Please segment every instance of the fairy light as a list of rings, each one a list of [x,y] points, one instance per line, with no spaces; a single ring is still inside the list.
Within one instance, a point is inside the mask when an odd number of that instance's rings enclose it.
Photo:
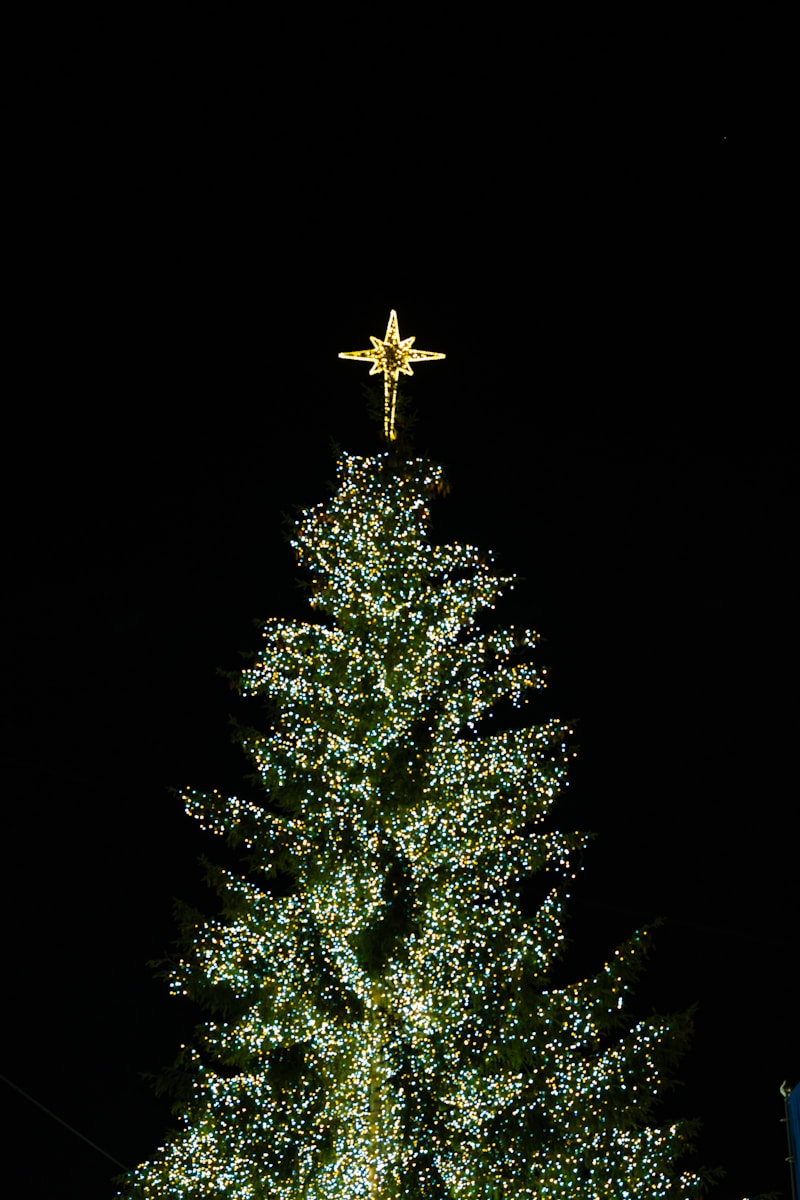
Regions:
[[[696,1195],[699,1180],[672,1167],[684,1144],[680,1127],[651,1123],[674,1031],[670,1021],[654,1019],[624,1031],[620,1011],[639,969],[648,934],[635,934],[597,975],[566,987],[552,987],[551,970],[564,948],[563,907],[586,837],[552,830],[545,819],[567,781],[572,730],[560,719],[487,733],[485,719],[505,697],[522,706],[547,678],[536,662],[537,635],[529,630],[484,631],[478,618],[514,585],[472,546],[430,544],[427,507],[442,485],[441,469],[419,459],[396,465],[385,454],[370,458],[342,457],[335,496],[303,514],[293,546],[312,583],[311,604],[328,623],[268,621],[260,653],[240,678],[245,696],[266,698],[277,717],[265,733],[247,732],[242,742],[269,798],[267,805],[217,792],[185,792],[186,809],[206,829],[248,849],[255,872],[217,872],[223,914],[197,924],[173,973],[172,989],[211,1005],[212,1015],[183,1059],[194,1081],[177,1133],[132,1175],[124,1195],[134,1200],[224,1196],[228,1200],[374,1200],[429,1197],[433,1200],[558,1200],[613,1195],[624,1200]],[[544,870],[554,883],[534,916],[522,914],[519,881]],[[269,880],[277,869],[294,878],[290,895],[272,894]]]
[[[395,425],[397,389],[400,374],[413,375],[412,362],[428,361],[446,358],[442,353],[423,351],[413,348],[414,336],[400,340],[397,313],[391,309],[385,337],[380,339],[370,334],[373,349],[339,353],[340,358],[368,361],[373,364],[369,375],[380,373],[384,374],[384,437],[390,442],[396,439]]]

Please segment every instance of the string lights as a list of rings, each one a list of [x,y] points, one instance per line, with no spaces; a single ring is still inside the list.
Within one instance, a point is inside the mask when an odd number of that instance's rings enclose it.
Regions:
[[[698,1180],[672,1167],[684,1144],[678,1126],[656,1127],[649,1121],[676,1028],[657,1018],[626,1031],[620,1015],[647,942],[646,932],[632,937],[595,976],[567,987],[553,987],[550,974],[563,949],[563,908],[586,838],[554,831],[547,817],[566,780],[572,730],[557,719],[488,732],[486,719],[505,698],[522,707],[547,678],[536,662],[537,635],[528,630],[483,631],[479,618],[514,584],[494,571],[491,558],[466,545],[433,546],[426,536],[429,502],[442,485],[441,469],[421,460],[396,463],[387,455],[341,458],[336,495],[303,514],[292,545],[309,576],[319,622],[268,621],[261,651],[240,679],[245,696],[268,700],[272,726],[242,736],[267,800],[186,791],[186,810],[206,828],[248,851],[251,871],[216,873],[223,914],[193,927],[172,978],[172,989],[207,1004],[213,1014],[181,1061],[193,1080],[177,1133],[130,1177],[124,1195],[134,1200],[390,1200],[570,1200],[666,1198],[697,1195]],[[526,914],[520,881],[544,871],[553,884],[537,911]],[[385,344],[397,332],[393,312]]]

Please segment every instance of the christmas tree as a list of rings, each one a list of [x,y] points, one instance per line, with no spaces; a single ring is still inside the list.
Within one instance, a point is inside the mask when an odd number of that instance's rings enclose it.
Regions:
[[[445,485],[440,467],[395,453],[397,377],[429,355],[400,340],[394,312],[385,337],[352,357],[367,359],[385,378],[387,451],[369,458],[341,456],[334,498],[307,511],[297,525],[292,546],[310,578],[313,622],[268,621],[262,649],[241,677],[241,691],[266,701],[268,728],[240,732],[264,793],[260,800],[187,791],[187,811],[245,852],[247,870],[214,873],[223,908],[219,919],[190,921],[183,954],[172,970],[174,988],[205,1005],[210,1017],[180,1061],[191,1083],[178,1103],[180,1128],[124,1185],[127,1198],[259,1200],[433,1200],[696,1196],[701,1182],[674,1165],[685,1148],[682,1127],[654,1125],[653,1112],[682,1022],[656,1018],[627,1028],[622,1010],[649,936],[638,932],[591,978],[557,987],[552,971],[564,949],[563,906],[585,837],[554,831],[548,818],[571,758],[571,730],[559,719],[536,725],[523,716],[527,699],[545,684],[532,631],[498,630],[484,618],[514,581],[495,572],[489,555],[464,545],[431,545],[426,534],[430,504]],[[545,900],[527,912],[521,884],[537,872],[548,880]]]

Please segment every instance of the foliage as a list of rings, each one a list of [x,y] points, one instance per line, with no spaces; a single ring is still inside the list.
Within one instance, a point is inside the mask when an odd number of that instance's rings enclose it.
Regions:
[[[224,911],[212,921],[187,913],[184,953],[171,969],[172,987],[201,1001],[211,1015],[180,1065],[191,1074],[190,1092],[177,1088],[181,1128],[127,1183],[129,1200],[199,1196],[207,1200],[398,1198],[433,1200],[696,1196],[701,1181],[674,1166],[685,1147],[686,1130],[652,1123],[674,1050],[688,1029],[688,1018],[653,1018],[626,1029],[623,1006],[650,936],[644,929],[619,948],[593,978],[556,988],[550,975],[563,950],[563,904],[587,837],[553,830],[549,817],[571,759],[571,729],[563,722],[498,721],[508,700],[520,710],[545,681],[531,630],[485,630],[480,619],[514,583],[495,572],[490,557],[468,546],[431,546],[426,535],[430,499],[444,490],[439,467],[387,455],[341,458],[337,493],[299,521],[293,546],[310,579],[316,622],[267,621],[262,650],[240,676],[242,693],[264,702],[268,726],[241,727],[239,737],[266,795],[259,800],[188,791],[186,809],[207,828],[248,852],[249,872],[212,871]],[[521,882],[540,871],[552,885],[535,913],[524,911]]]

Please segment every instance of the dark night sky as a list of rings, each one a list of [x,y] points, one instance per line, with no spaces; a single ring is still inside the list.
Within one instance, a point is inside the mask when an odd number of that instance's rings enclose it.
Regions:
[[[419,415],[417,447],[447,465],[453,492],[435,510],[433,536],[473,541],[522,578],[505,611],[544,633],[551,713],[578,718],[580,751],[562,822],[598,832],[573,901],[573,966],[589,970],[642,921],[665,919],[634,1011],[698,1006],[696,1036],[664,1113],[701,1117],[700,1158],[728,1169],[719,1200],[788,1188],[779,1083],[800,1081],[800,1041],[790,978],[796,954],[796,792],[788,761],[796,726],[796,588],[788,550],[795,537],[796,436],[792,431],[788,309],[782,297],[789,226],[785,169],[773,150],[748,137],[693,134],[659,146],[640,138],[556,139],[515,166],[504,148],[487,144],[479,165],[451,147],[434,176],[418,165],[404,175],[389,209],[378,173],[349,175],[338,197],[319,194],[319,163],[277,173],[249,149],[255,118],[223,137],[210,115],[195,134],[174,104],[152,138],[141,136],[142,113],[119,113],[97,169],[102,119],[81,140],[51,116],[38,186],[21,187],[26,230],[13,336],[16,369],[5,450],[7,579],[3,648],[5,843],[5,1046],[0,1071],[117,1159],[133,1165],[156,1147],[169,1117],[140,1076],[167,1063],[194,1020],[146,967],[173,940],[172,897],[205,903],[198,854],[215,852],[167,791],[172,786],[237,788],[244,763],[228,738],[235,697],[217,673],[257,643],[256,616],[304,616],[281,515],[330,495],[332,439],[354,453],[379,449],[360,394],[367,370],[335,356],[383,333],[390,307],[421,348],[446,351],[446,363],[420,367],[410,387]],[[24,1194],[108,1198],[113,1164],[0,1083],[7,1147],[33,1141],[46,1168]],[[273,141],[270,154],[286,169],[287,151]]]

